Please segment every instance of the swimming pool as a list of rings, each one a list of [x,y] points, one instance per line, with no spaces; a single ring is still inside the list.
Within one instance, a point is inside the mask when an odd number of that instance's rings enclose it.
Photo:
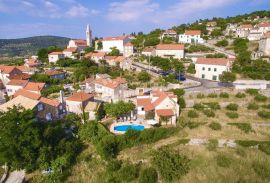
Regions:
[[[145,126],[144,125],[136,124],[124,124],[122,125],[114,126],[114,131],[119,132],[125,132],[130,129],[138,131],[141,131],[145,129]]]

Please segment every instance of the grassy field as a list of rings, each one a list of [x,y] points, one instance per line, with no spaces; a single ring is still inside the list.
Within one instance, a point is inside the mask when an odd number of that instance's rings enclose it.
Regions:
[[[247,94],[245,98],[236,98],[234,94],[230,94],[229,98],[205,98],[199,99],[196,97],[187,97],[188,100],[194,100],[194,103],[201,103],[218,102],[221,108],[214,111],[215,117],[208,117],[201,111],[196,110],[192,108],[184,109],[181,114],[181,119],[177,128],[182,128],[179,132],[167,138],[151,144],[143,144],[122,150],[118,155],[117,159],[123,162],[129,162],[132,164],[139,164],[142,169],[153,165],[152,160],[154,153],[163,147],[167,147],[178,152],[179,154],[187,156],[191,160],[190,165],[190,171],[179,179],[174,181],[174,183],[189,183],[193,182],[206,183],[256,183],[265,183],[270,182],[270,156],[256,148],[241,147],[240,144],[233,148],[227,147],[217,147],[217,145],[210,146],[209,144],[192,146],[184,143],[183,139],[192,139],[196,138],[203,139],[216,139],[247,140],[266,141],[270,141],[270,127],[256,125],[262,123],[266,123],[269,121],[258,116],[258,111],[262,110],[262,104],[270,104],[269,100],[264,102],[256,102],[261,108],[254,110],[247,109],[248,103],[254,102],[254,97]],[[77,162],[71,170],[71,174],[66,181],[68,183],[82,183],[86,182],[95,183],[105,183],[107,179],[112,174],[108,174],[107,167],[108,162],[102,159],[97,153],[93,145],[89,145],[80,155],[77,159]],[[229,111],[226,107],[229,103],[234,103],[238,104],[238,110],[236,111],[240,116],[234,120],[230,118],[225,114]],[[244,130],[233,125],[229,125],[229,123],[250,123],[252,128],[245,132]],[[214,130],[208,126],[213,122],[221,124],[221,129]],[[198,117],[194,118],[189,117],[188,114],[192,109],[198,113]],[[165,182],[159,175],[159,182]],[[200,125],[190,125],[187,123],[197,123]],[[129,182],[138,182],[138,179]],[[263,109],[269,111],[269,109]],[[182,124],[184,121],[185,125]]]

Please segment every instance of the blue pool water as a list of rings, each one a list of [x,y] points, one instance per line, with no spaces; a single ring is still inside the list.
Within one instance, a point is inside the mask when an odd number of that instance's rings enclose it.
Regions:
[[[124,132],[125,132],[130,129],[138,131],[140,131],[144,130],[145,127],[142,125],[134,124],[131,124],[127,125],[123,125],[115,126],[114,129],[115,131]]]

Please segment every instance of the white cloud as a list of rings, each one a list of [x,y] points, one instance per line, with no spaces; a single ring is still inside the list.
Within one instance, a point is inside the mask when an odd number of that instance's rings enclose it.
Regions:
[[[109,19],[113,20],[124,21],[122,22],[131,21],[136,21],[144,17],[144,15],[150,14],[154,12],[158,9],[159,9],[159,4],[157,3],[155,3],[150,0],[128,0],[124,2],[114,2],[110,4],[109,12],[107,16]]]
[[[85,7],[80,4],[76,5],[74,5],[68,10],[66,14],[70,17],[86,17],[91,15],[95,15],[99,13],[97,10],[90,10],[86,7]]]

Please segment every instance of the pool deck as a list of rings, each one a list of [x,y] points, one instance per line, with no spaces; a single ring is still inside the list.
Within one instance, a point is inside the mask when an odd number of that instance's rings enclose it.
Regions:
[[[152,126],[150,125],[143,124],[136,122],[117,122],[113,123],[110,127],[110,132],[115,133],[113,134],[122,135],[126,133],[123,131],[124,132],[120,131],[116,131],[115,132],[114,127],[118,126],[127,125],[135,124],[133,125],[140,125],[144,126],[145,129],[152,128]]]

